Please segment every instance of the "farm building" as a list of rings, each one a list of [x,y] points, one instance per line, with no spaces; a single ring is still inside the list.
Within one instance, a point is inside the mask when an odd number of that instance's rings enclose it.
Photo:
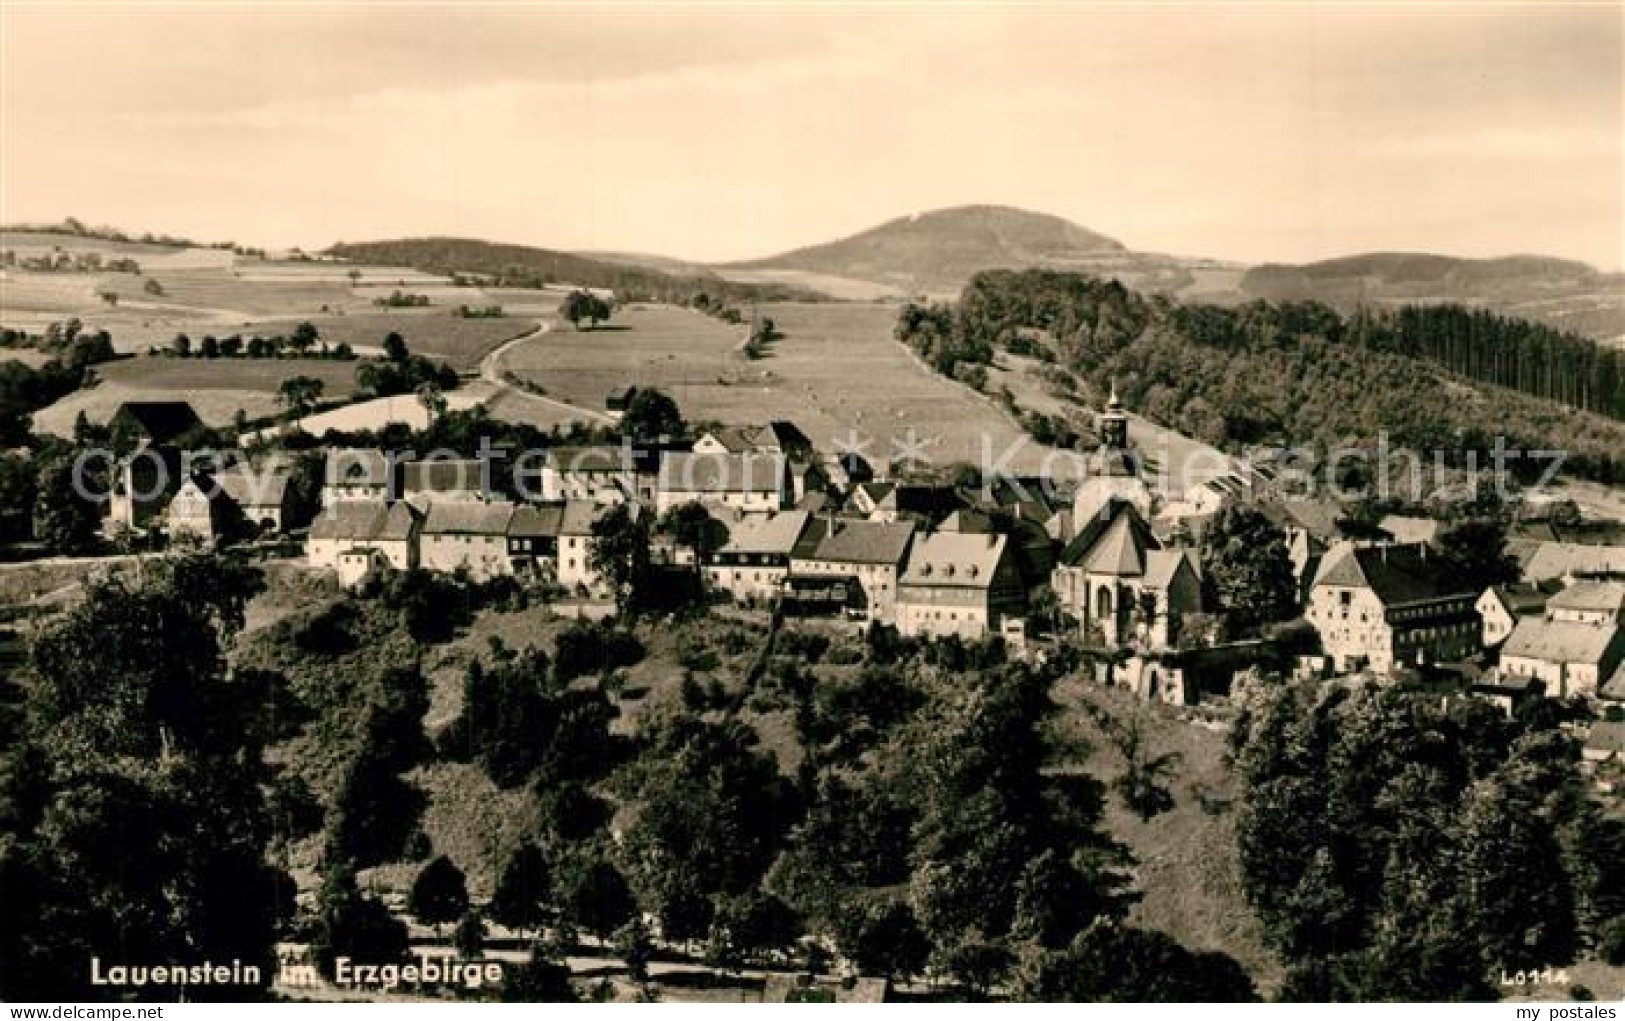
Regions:
[[[1503,675],[1536,678],[1545,684],[1546,693],[1552,697],[1596,698],[1602,684],[1625,659],[1625,630],[1612,623],[1594,623],[1554,618],[1549,610],[1547,618],[1522,619],[1502,647],[1500,664]]]
[[[128,437],[140,444],[170,444],[186,434],[202,427],[203,423],[190,403],[183,401],[132,401],[121,403],[107,423],[114,436]]]
[[[1487,648],[1494,648],[1507,638],[1522,619],[1530,617],[1538,618],[1544,615],[1548,594],[1541,587],[1519,584],[1491,586],[1481,595],[1475,606],[1482,620],[1482,643]]]

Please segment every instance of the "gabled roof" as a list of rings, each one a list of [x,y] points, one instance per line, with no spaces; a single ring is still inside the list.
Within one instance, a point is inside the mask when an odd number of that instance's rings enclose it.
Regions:
[[[1064,565],[1094,570],[1093,565],[1097,549],[1115,528],[1121,528],[1129,534],[1125,537],[1116,537],[1111,540],[1118,548],[1118,562],[1122,561],[1122,544],[1127,543],[1130,548],[1138,552],[1129,564],[1137,575],[1144,569],[1144,551],[1161,547],[1148,524],[1134,505],[1125,500],[1109,500],[1100,513],[1094,514],[1081,523],[1081,529],[1062,553],[1060,561]]]
[[[488,504],[471,501],[449,500],[430,503],[423,529],[425,535],[461,534],[478,535],[506,535],[515,508],[508,504]]]
[[[1258,505],[1260,511],[1275,524],[1304,530],[1310,534],[1324,540],[1337,539],[1341,533],[1339,522],[1343,516],[1341,507],[1331,500],[1299,498],[1264,501]]]
[[[1440,521],[1430,518],[1391,514],[1382,518],[1378,523],[1378,527],[1390,534],[1397,541],[1402,543],[1431,542],[1437,537],[1440,529]]]
[[[387,487],[390,482],[389,460],[385,453],[379,450],[360,448],[341,448],[328,451],[325,463],[324,482],[329,486],[345,485]]]
[[[284,468],[272,468],[258,467],[248,464],[240,464],[216,473],[214,478],[221,492],[241,507],[280,507],[285,499],[291,478],[290,472]]]
[[[746,554],[771,554],[788,556],[795,548],[812,515],[802,511],[787,511],[766,517],[747,518],[731,527],[729,539],[719,552]]]
[[[1314,586],[1370,588],[1384,605],[1392,606],[1462,596],[1476,596],[1480,594],[1464,590],[1435,553],[1430,555],[1426,544],[1393,544],[1376,546],[1341,545],[1328,552]]]
[[[909,552],[908,563],[900,579],[900,585],[984,589],[991,585],[1007,546],[1007,537],[1002,535],[952,532],[930,532],[917,535]]]
[[[1520,616],[1538,614],[1545,608],[1549,595],[1539,587],[1521,583],[1492,586],[1487,592],[1499,602],[1510,616]]]
[[[1617,581],[1578,580],[1551,597],[1546,602],[1547,609],[1589,612],[1605,612],[1619,615],[1625,608],[1625,582]]]
[[[1608,546],[1553,542],[1541,542],[1526,551],[1526,557],[1521,561],[1524,580],[1535,582],[1571,575],[1602,574],[1612,573],[1625,574],[1625,546]]]
[[[1502,648],[1502,659],[1523,658],[1553,663],[1586,664],[1596,665],[1601,663],[1621,640],[1621,632],[1617,626],[1576,622],[1526,618],[1518,623]]]
[[[753,451],[741,454],[667,453],[661,459],[658,487],[662,492],[703,493],[777,493],[783,489],[786,461],[781,454]]]
[[[374,541],[401,541],[409,538],[416,517],[409,505],[400,502],[388,504],[381,500],[361,500],[337,503],[323,510],[312,523],[308,537],[314,540]]]
[[[1146,552],[1146,563],[1144,583],[1147,588],[1166,589],[1173,580],[1182,565],[1188,564],[1194,577],[1200,569],[1189,549],[1154,549]]]
[[[508,525],[508,534],[513,537],[531,538],[548,537],[555,537],[560,534],[564,511],[564,505],[560,503],[536,505],[521,505],[515,509]]]
[[[1088,573],[1127,577],[1137,577],[1145,574],[1147,545],[1144,535],[1134,527],[1133,520],[1128,515],[1117,514],[1088,551],[1084,566]]]
[[[591,534],[593,524],[611,508],[593,502],[592,500],[566,500],[562,509],[558,535],[587,535]],[[637,504],[627,504],[632,512],[636,514]]]
[[[169,442],[203,424],[191,405],[185,401],[128,401],[121,404],[112,417],[113,424],[133,428],[146,438],[156,443]]]
[[[901,563],[915,532],[915,524],[907,521],[887,523],[842,519],[827,521],[827,529],[810,558],[837,562],[880,565],[896,565]]]
[[[1622,662],[1616,669],[1609,678],[1604,679],[1598,690],[1599,696],[1606,699],[1625,702],[1625,662]]]

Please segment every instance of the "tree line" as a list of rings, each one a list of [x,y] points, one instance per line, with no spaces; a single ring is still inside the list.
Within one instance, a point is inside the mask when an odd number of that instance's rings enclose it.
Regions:
[[[1321,304],[1252,302],[1237,308],[1177,304],[1163,297],[1139,295],[1114,281],[1046,269],[979,273],[966,287],[957,305],[906,306],[899,318],[897,337],[911,344],[937,369],[954,375],[962,362],[986,363],[996,347],[1032,347],[1034,331],[1060,367],[1074,374],[1080,396],[1099,400],[1113,381],[1130,408],[1212,444],[1234,449],[1260,442],[1335,446],[1351,440],[1369,444],[1385,433],[1394,445],[1462,457],[1469,451],[1489,452],[1498,434],[1513,448],[1566,451],[1568,472],[1604,482],[1625,477],[1625,425],[1547,399],[1462,378],[1426,354],[1464,351],[1460,323],[1478,323],[1479,336],[1507,346],[1547,344],[1552,352],[1569,351],[1572,345],[1518,321],[1448,309],[1344,317]],[[1580,383],[1551,383],[1561,358],[1555,353],[1539,384],[1531,375],[1530,387],[1555,394],[1584,390]],[[1590,389],[1599,403],[1611,370],[1600,368]],[[1420,339],[1437,326],[1440,339]]]

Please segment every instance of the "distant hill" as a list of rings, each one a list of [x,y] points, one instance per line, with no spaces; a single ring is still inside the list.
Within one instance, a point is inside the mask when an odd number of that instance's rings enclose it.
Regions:
[[[943,209],[895,219],[853,236],[767,258],[717,266],[724,276],[737,273],[792,272],[885,285],[903,294],[955,292],[977,272],[985,269],[1048,266],[1081,268],[1132,262],[1138,257],[1118,241],[1055,216],[1000,206],[975,205]]]
[[[1534,255],[1473,259],[1423,253],[1380,252],[1355,255],[1298,265],[1266,264],[1248,269],[1238,286],[1247,296],[1275,301],[1316,300],[1346,311],[1357,305],[1428,304],[1455,302],[1482,306],[1533,320],[1589,337],[1606,340],[1625,334],[1625,275],[1601,273],[1587,263]]]
[[[461,238],[427,237],[333,245],[327,254],[355,262],[409,266],[422,271],[450,276],[459,274],[499,286],[534,286],[560,284],[609,289],[625,300],[656,300],[685,303],[699,293],[734,301],[792,300],[818,297],[814,292],[790,285],[731,282],[697,266],[693,271],[671,272],[650,265],[615,261],[616,257],[589,257],[555,250]],[[652,257],[636,257],[646,264]],[[671,260],[666,265],[683,265]]]

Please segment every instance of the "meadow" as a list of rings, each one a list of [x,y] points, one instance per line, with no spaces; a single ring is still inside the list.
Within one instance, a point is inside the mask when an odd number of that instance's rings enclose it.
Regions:
[[[302,374],[324,381],[324,401],[345,397],[354,392],[355,363],[308,359],[182,359],[138,356],[96,366],[98,385],[74,392],[34,415],[35,430],[56,435],[70,436],[76,416],[82,411],[92,423],[104,422],[126,401],[183,399],[191,403],[204,423],[215,427],[231,426],[240,408],[251,420],[281,413],[275,393],[283,380]]]
[[[762,359],[748,360],[739,350],[746,328],[671,306],[637,305],[618,310],[608,329],[577,332],[564,325],[504,356],[507,369],[545,388],[549,395],[597,411],[610,390],[627,385],[659,387],[672,395],[688,419],[746,425],[783,417],[794,421],[822,448],[834,450],[855,443],[872,461],[881,462],[912,443],[936,464],[981,461],[984,435],[998,456],[1013,446],[1018,454],[1004,463],[1018,471],[1036,470],[1049,450],[1030,441],[1014,422],[990,401],[920,365],[906,348],[891,338],[895,306],[775,302],[759,309],[784,335]],[[1071,466],[1057,463],[1056,474],[1066,478]]]

